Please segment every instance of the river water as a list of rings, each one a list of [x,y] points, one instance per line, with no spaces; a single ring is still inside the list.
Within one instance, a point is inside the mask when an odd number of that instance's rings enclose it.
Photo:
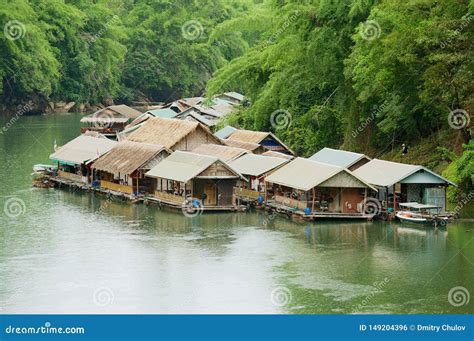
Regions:
[[[55,141],[60,145],[78,135],[80,114],[57,115],[21,118],[0,135],[0,167],[2,207],[0,219],[0,306],[3,313],[474,313],[474,297],[465,305],[467,295],[474,295],[474,224],[472,209],[466,207],[464,214],[469,219],[456,221],[443,230],[422,230],[398,223],[366,222],[324,222],[308,223],[296,222],[280,217],[270,217],[262,211],[232,214],[206,214],[193,218],[153,207],[108,200],[103,196],[66,190],[32,188],[30,175],[33,163],[47,163]],[[2,119],[1,126],[5,126],[7,119]]]

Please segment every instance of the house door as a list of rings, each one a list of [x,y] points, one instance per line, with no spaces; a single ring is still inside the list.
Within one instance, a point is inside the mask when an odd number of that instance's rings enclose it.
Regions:
[[[213,206],[217,205],[216,191],[216,187],[214,183],[211,181],[208,182],[207,181],[204,187],[204,193],[206,194],[206,198],[204,202],[205,207],[210,205]]]

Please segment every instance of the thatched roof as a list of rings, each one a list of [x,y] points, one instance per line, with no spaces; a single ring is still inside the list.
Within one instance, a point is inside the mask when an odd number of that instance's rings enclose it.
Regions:
[[[236,141],[248,142],[260,144],[264,140],[269,137],[275,141],[279,144],[286,150],[295,156],[295,153],[287,146],[275,135],[271,132],[264,132],[238,129],[228,136],[227,140]]]
[[[220,145],[212,144],[202,144],[202,145],[194,149],[192,152],[197,154],[213,156],[216,157],[225,162],[233,160],[243,155],[248,153],[248,151],[244,149]]]
[[[237,129],[227,138],[228,140],[237,141],[249,142],[258,144],[268,136],[271,134],[268,132],[253,131],[247,130]]]
[[[139,169],[149,161],[161,152],[165,150],[168,151],[165,147],[154,144],[140,143],[129,141],[122,141],[117,144],[108,154],[101,157],[93,164],[92,168],[110,173],[119,173],[130,174]]]
[[[164,146],[167,148],[171,148],[188,135],[197,130],[198,129],[202,129],[205,133],[209,135],[209,140],[219,144],[221,142],[210,133],[208,129],[199,123],[194,121],[173,119],[154,117],[156,118],[150,118],[139,128],[128,135],[127,140],[136,142],[140,142],[156,144]]]
[[[245,142],[241,141],[237,141],[225,139],[221,139],[221,142],[226,145],[232,147],[234,147],[244,149],[252,152],[261,147],[259,144],[255,143]]]
[[[51,160],[69,164],[82,164],[91,161],[108,152],[117,144],[117,142],[101,137],[96,137],[85,135],[81,135],[65,144],[52,154],[50,156]]]
[[[294,158],[294,156],[292,155],[285,154],[280,152],[272,151],[268,150],[260,155],[272,157],[276,157],[288,159],[290,160]]]
[[[83,117],[80,121],[84,123],[104,123],[102,124],[111,123],[125,123],[138,117],[142,115],[142,113],[132,108],[122,104],[123,105],[114,105],[101,109],[90,115]]]

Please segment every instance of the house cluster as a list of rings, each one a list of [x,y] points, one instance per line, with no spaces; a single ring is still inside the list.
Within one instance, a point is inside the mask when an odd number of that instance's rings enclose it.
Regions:
[[[58,166],[51,180],[57,183],[73,185],[181,209],[185,204],[204,210],[243,210],[249,203],[309,219],[324,218],[356,218],[369,219],[379,212],[368,209],[368,203],[377,201],[380,211],[399,210],[398,203],[411,201],[446,206],[446,187],[453,184],[425,167],[373,159],[365,155],[347,151],[324,148],[309,158],[297,157],[294,152],[272,133],[244,130],[227,126],[213,133],[211,123],[215,123],[222,112],[217,107],[224,106],[229,110],[244,99],[230,92],[225,97],[214,101],[214,107],[201,106],[202,98],[179,100],[159,109],[137,114],[131,108],[121,105],[101,109],[110,119],[107,126],[94,125],[94,129],[84,129],[82,134],[55,151],[50,157]],[[83,118],[83,122],[105,122],[106,117],[97,113]],[[115,139],[105,136],[115,130]]]

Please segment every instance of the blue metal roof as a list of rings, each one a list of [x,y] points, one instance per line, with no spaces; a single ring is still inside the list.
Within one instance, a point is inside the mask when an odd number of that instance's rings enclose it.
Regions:
[[[365,156],[364,154],[328,148],[323,148],[309,158],[311,160],[347,168]]]
[[[215,136],[221,139],[225,139],[229,137],[232,133],[234,133],[237,129],[231,126],[226,126],[215,133],[214,134]]]

